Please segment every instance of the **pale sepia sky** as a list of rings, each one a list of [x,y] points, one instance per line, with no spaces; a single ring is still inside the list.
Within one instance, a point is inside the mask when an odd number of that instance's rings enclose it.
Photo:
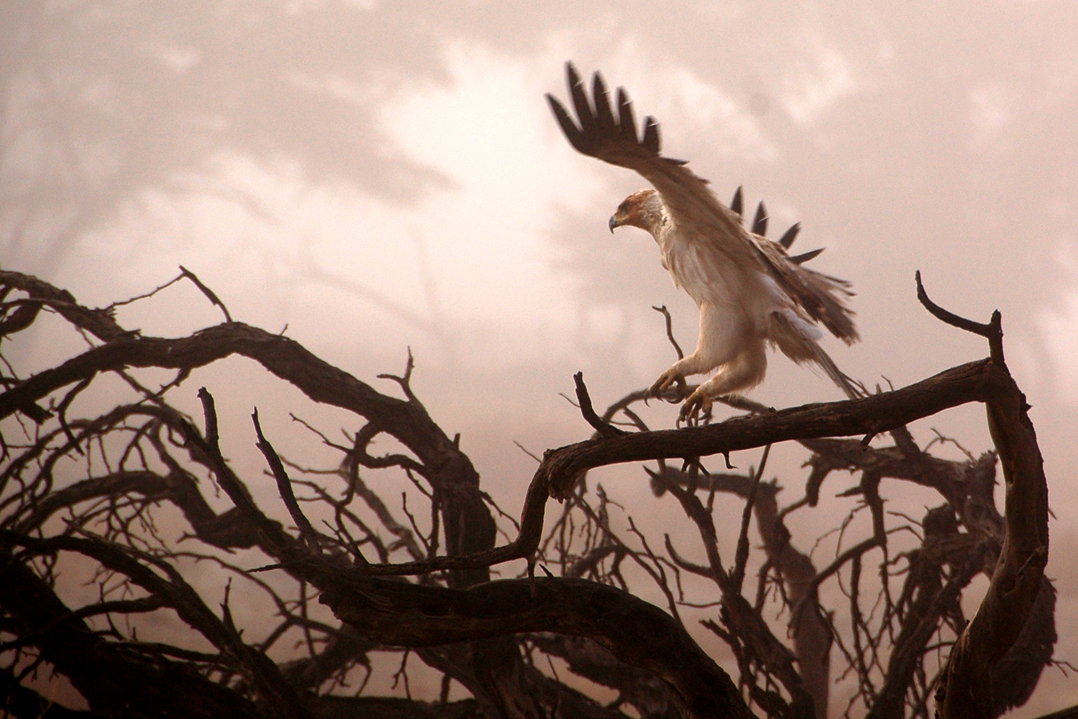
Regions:
[[[800,220],[799,250],[828,247],[813,266],[854,282],[861,345],[828,345],[841,368],[870,385],[902,385],[986,354],[984,342],[937,323],[915,302],[913,274],[919,268],[934,300],[982,322],[1001,309],[1010,367],[1028,396],[1049,471],[1054,541],[1049,574],[1059,581],[1059,657],[1078,664],[1078,567],[1064,549],[1078,539],[1078,513],[1074,510],[1078,393],[1078,9],[1070,1],[957,3],[827,2],[354,2],[336,1],[49,2],[6,0],[0,12],[0,263],[69,289],[83,302],[103,304],[148,290],[188,267],[221,296],[237,319],[287,333],[364,380],[402,369],[409,346],[417,359],[415,388],[450,435],[460,430],[489,490],[513,509],[534,465],[512,442],[535,452],[586,437],[587,429],[559,393],[572,393],[572,373],[582,369],[598,405],[649,383],[674,360],[653,305],[669,305],[683,346],[695,340],[695,307],[671,286],[649,237],[629,228],[610,236],[606,218],[626,194],[645,185],[630,173],[575,154],[561,137],[542,94],[565,96],[564,61],[628,89],[639,118],[652,113],[661,123],[665,153],[684,159],[726,200],[742,184],[750,207],[767,200],[773,236]],[[219,318],[193,290],[177,288],[148,307],[126,310],[120,320],[159,336],[192,331]],[[752,397],[776,407],[841,397],[826,380],[775,356],[766,382]],[[979,409],[946,414],[916,427],[921,440],[937,428],[979,454],[989,443]],[[1049,669],[1023,717],[1078,702],[1078,684]],[[623,501],[654,502],[642,484]],[[791,459],[791,483],[803,481]]]

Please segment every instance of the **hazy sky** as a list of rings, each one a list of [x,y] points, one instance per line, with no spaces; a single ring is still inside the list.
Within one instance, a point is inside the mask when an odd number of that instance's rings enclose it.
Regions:
[[[564,61],[629,89],[639,117],[652,113],[661,123],[666,154],[685,159],[726,200],[740,183],[750,204],[766,199],[774,236],[801,220],[800,250],[828,247],[813,266],[854,282],[861,345],[828,345],[838,365],[867,384],[904,384],[986,354],[985,343],[933,321],[915,302],[913,273],[920,268],[931,296],[949,309],[982,321],[1002,310],[1009,365],[1029,397],[1049,473],[1054,551],[1078,540],[1078,516],[1064,499],[1076,491],[1078,386],[1078,5],[1072,2],[562,2],[93,2],[4,1],[0,13],[0,264],[47,278],[90,304],[105,304],[164,283],[184,264],[220,295],[237,319],[288,333],[364,380],[402,369],[408,346],[417,357],[416,389],[448,432],[461,431],[491,492],[511,499],[527,482],[533,465],[511,442],[535,451],[586,437],[586,427],[559,394],[572,391],[572,372],[582,369],[598,405],[649,383],[674,360],[653,305],[668,304],[683,346],[695,342],[695,307],[673,289],[648,235],[628,228],[610,237],[606,218],[627,193],[645,185],[632,173],[574,154],[551,117],[542,93],[565,95]],[[179,334],[218,320],[196,293],[177,288],[153,306],[120,317],[150,334]],[[752,397],[776,406],[841,397],[826,380],[775,356],[766,382]],[[1078,564],[1057,550],[1048,568],[1060,588],[1058,655],[1078,664]],[[989,445],[981,414],[969,409],[919,424],[919,438],[935,427],[980,453]],[[1049,670],[1028,713],[1078,702],[1077,686]]]

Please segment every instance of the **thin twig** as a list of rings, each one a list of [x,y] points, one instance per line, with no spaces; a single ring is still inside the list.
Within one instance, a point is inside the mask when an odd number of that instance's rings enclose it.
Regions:
[[[765,469],[772,444],[768,444],[764,447],[759,466],[753,477],[743,512],[737,546],[735,552],[735,565],[731,580],[739,592],[742,588],[749,552],[748,530],[760,482]]]
[[[181,265],[182,276],[190,279],[203,294],[209,299],[211,303],[221,308],[227,322],[232,322],[233,320],[227,308],[211,289],[204,284],[196,275]]]
[[[622,436],[628,433],[618,428],[603,420],[598,416],[593,407],[588,391],[584,382],[582,372],[576,372],[574,376],[577,397],[582,416],[602,437]]]
[[[919,269],[915,274],[918,299],[927,311],[942,322],[963,330],[985,337],[989,342],[991,360],[1001,365],[1004,364],[1003,346],[1002,341],[1001,314],[998,309],[993,312],[990,322],[986,324],[964,318],[941,307],[932,301],[928,296],[922,283]]]
[[[659,306],[653,306],[652,309],[662,314],[665,319],[665,326],[667,337],[675,351],[679,360],[684,359],[684,353],[673,335],[671,314],[664,304]]]
[[[165,283],[148,292],[123,300],[112,303],[103,309],[103,311],[111,314],[116,308],[137,302],[138,301],[149,298],[153,296],[181,280],[185,275],[182,273]]]
[[[316,549],[319,535],[301,511],[292,488],[290,479],[276,451],[265,437],[259,422],[257,408],[252,415],[252,419],[258,440],[257,446],[267,461],[274,477],[281,497],[285,504],[302,537],[311,549]]]
[[[91,382],[93,378],[89,377],[81,381],[71,390],[67,394],[57,407],[57,418],[60,425],[75,451],[82,456],[84,453],[72,432],[66,418],[66,413],[68,408],[72,402]]]

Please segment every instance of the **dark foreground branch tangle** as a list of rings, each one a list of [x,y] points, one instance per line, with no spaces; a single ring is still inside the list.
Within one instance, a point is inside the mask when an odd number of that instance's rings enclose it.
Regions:
[[[13,716],[486,717],[768,717],[810,719],[842,711],[829,696],[840,676],[870,718],[994,717],[1026,700],[1052,657],[1055,595],[1043,572],[1048,555],[1046,479],[1025,400],[1003,362],[1001,322],[972,323],[934,305],[919,284],[921,301],[941,320],[988,338],[991,355],[896,390],[849,401],[774,410],[762,408],[711,426],[650,430],[638,388],[600,413],[578,374],[575,387],[589,439],[545,452],[523,495],[515,518],[494,506],[458,441],[434,422],[410,386],[411,358],[392,396],[317,357],[294,340],[230,319],[185,337],[157,338],[119,325],[112,310],[83,307],[71,294],[29,275],[0,271],[0,627],[0,710]],[[188,386],[193,371],[212,374],[231,356],[247,357],[307,398],[303,407],[282,409],[267,398],[248,426],[219,426],[220,416],[249,416],[222,391]],[[970,402],[984,403],[995,448],[967,461],[944,460],[918,445],[906,424]],[[832,501],[848,503],[850,520],[863,513],[873,528],[826,555],[796,520],[819,505],[832,472],[854,478]],[[592,486],[587,472],[598,467],[639,463],[664,512],[684,515],[668,527],[633,520],[653,507],[615,499],[616,482]],[[808,451],[807,478],[770,478],[764,468],[740,473],[722,460],[732,453],[793,441]],[[39,323],[46,314],[58,317],[86,339],[86,349],[18,376],[13,358],[23,338],[48,339],[63,325]],[[887,512],[887,480],[915,485],[937,501],[920,520]],[[966,620],[960,599],[980,572],[992,581],[976,615]],[[70,567],[81,567],[99,585],[91,592],[73,590]],[[1006,485],[1005,514],[998,513],[993,498],[997,457]],[[343,427],[322,428],[321,405],[344,410]],[[222,310],[218,295],[185,269],[174,281],[191,281]],[[254,459],[238,460],[237,436],[250,436]],[[286,434],[268,421],[292,412],[297,420]],[[50,709],[44,696],[58,692],[72,709]],[[722,533],[731,515],[741,518],[733,542]],[[199,404],[203,412],[195,419],[176,408]],[[603,701],[576,687],[604,686]],[[180,619],[177,636],[154,633]],[[289,457],[324,456],[314,467]],[[952,643],[942,662],[930,648]],[[114,379],[106,393],[93,391],[104,377]],[[137,301],[154,302],[167,283]],[[516,578],[491,579],[514,565]]]

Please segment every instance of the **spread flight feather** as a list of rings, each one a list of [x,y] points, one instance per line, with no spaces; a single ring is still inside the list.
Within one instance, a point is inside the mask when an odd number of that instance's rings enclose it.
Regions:
[[[651,392],[660,394],[689,375],[716,372],[689,396],[682,410],[682,417],[708,412],[714,397],[749,389],[762,381],[766,370],[766,345],[772,344],[797,363],[811,362],[819,366],[851,399],[862,395],[820,346],[818,323],[849,345],[859,339],[850,310],[843,300],[852,293],[847,282],[801,266],[813,253],[790,258],[785,251],[793,236],[777,243],[743,228],[740,215],[720,202],[703,180],[686,167],[686,162],[661,156],[658,123],[650,116],[644,119],[642,134],[638,134],[631,104],[623,88],[616,91],[616,115],[601,75],[594,74],[591,100],[572,63],[567,64],[568,83],[575,119],[553,95],[546,95],[554,114],[569,143],[580,153],[636,171],[655,187],[630,194],[610,219],[609,229],[628,224],[649,231],[660,247],[663,265],[670,273],[676,286],[688,292],[700,309],[700,331],[696,352],[672,365],[652,386]]]

